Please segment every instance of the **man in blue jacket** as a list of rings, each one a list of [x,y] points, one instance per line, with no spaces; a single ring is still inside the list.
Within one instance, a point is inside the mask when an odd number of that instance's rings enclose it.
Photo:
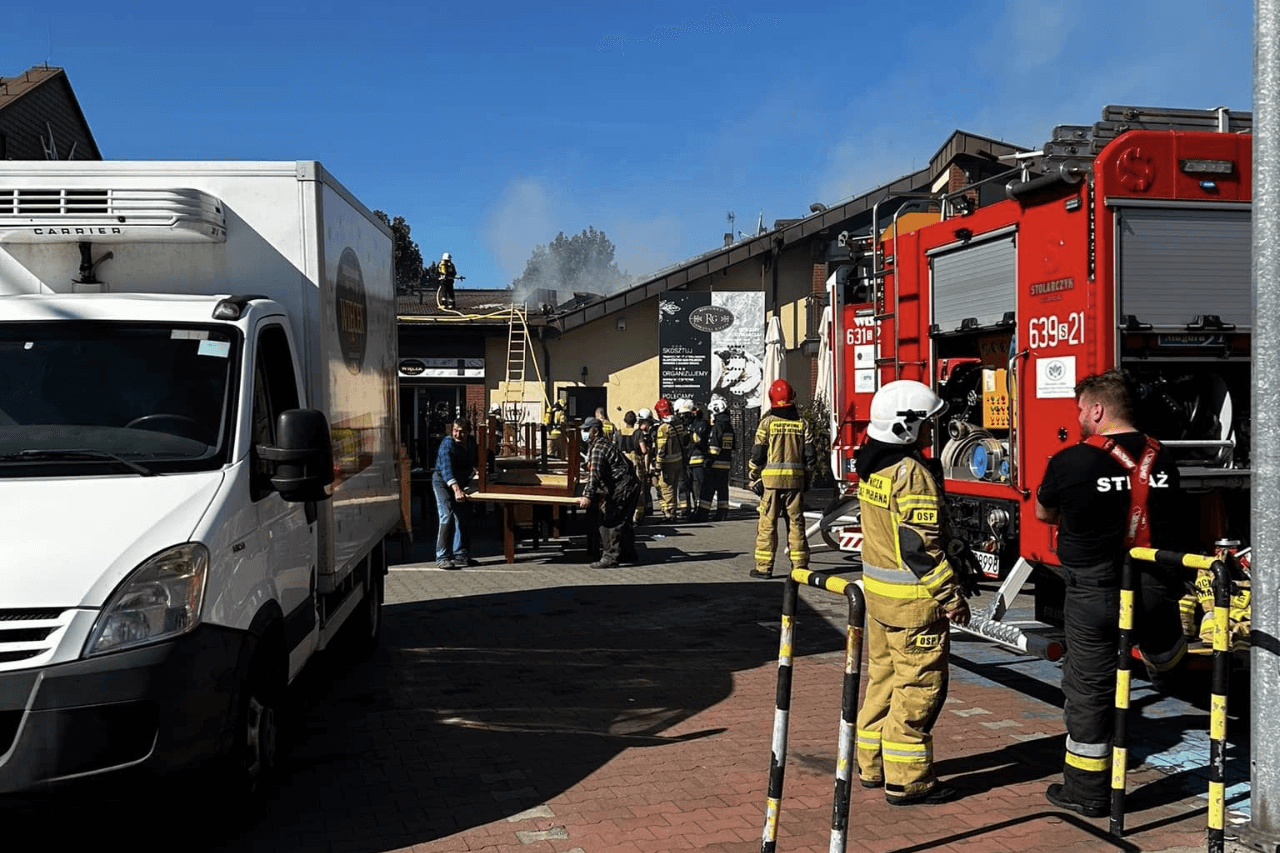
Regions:
[[[436,568],[453,569],[477,565],[469,556],[470,538],[470,515],[465,488],[475,474],[476,448],[471,436],[470,422],[465,418],[457,418],[451,424],[451,435],[444,437],[438,450],[432,481],[439,521],[437,534],[436,555]]]

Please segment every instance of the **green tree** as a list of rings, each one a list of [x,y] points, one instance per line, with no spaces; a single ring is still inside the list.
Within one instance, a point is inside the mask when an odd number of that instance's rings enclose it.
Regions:
[[[549,244],[535,247],[523,273],[511,282],[511,288],[519,293],[538,288],[595,293],[599,294],[612,292],[629,282],[629,277],[618,268],[614,260],[615,246],[602,231],[590,227],[568,238],[562,231]]]
[[[423,275],[423,259],[418,245],[411,237],[411,228],[401,215],[391,219],[382,210],[375,210],[374,215],[391,229],[393,234],[393,269],[397,295],[410,295],[418,289]]]

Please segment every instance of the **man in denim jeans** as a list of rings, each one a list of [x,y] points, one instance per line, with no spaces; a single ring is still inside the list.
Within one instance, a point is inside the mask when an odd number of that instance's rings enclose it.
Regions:
[[[466,505],[467,495],[464,489],[475,473],[476,451],[471,435],[470,422],[465,418],[457,418],[452,422],[451,435],[444,438],[438,450],[432,481],[439,520],[436,549],[436,566],[441,569],[456,569],[479,564],[469,557],[470,537],[470,508]]]

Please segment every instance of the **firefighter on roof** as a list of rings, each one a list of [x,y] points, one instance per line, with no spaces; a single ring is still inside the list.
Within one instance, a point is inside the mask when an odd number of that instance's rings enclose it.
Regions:
[[[444,252],[441,259],[436,266],[439,288],[437,292],[437,300],[439,307],[450,309],[455,308],[454,287],[454,280],[458,278],[456,268],[453,263],[449,252]]]
[[[758,510],[758,523],[754,557],[756,568],[749,573],[750,577],[766,579],[771,577],[777,544],[777,520],[783,517],[787,528],[791,568],[807,569],[809,554],[803,515],[803,504],[808,468],[814,464],[816,457],[807,424],[799,415],[794,404],[794,389],[785,379],[779,379],[770,386],[768,393],[771,409],[761,420],[755,434],[749,465],[749,487],[761,499]]]
[[[946,404],[923,383],[902,379],[887,384],[873,395],[867,441],[857,454],[858,494],[865,538],[862,554],[867,619],[868,687],[857,721],[857,752],[861,785],[868,788],[883,786],[890,805],[946,802],[957,794],[952,786],[939,783],[934,776],[931,731],[945,702],[949,677],[949,621],[967,625],[970,616],[960,580],[947,558],[941,484],[930,471],[919,448],[928,439],[923,425],[941,414]]]

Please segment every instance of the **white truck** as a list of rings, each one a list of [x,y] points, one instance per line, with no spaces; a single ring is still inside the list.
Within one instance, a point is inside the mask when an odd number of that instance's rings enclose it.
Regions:
[[[397,429],[396,328],[390,231],[316,162],[0,162],[0,793],[35,790],[62,781],[134,768],[161,771],[211,764],[246,794],[258,790],[274,764],[282,696],[291,680],[350,621],[347,635],[377,641],[386,567],[384,538],[400,524]]]

